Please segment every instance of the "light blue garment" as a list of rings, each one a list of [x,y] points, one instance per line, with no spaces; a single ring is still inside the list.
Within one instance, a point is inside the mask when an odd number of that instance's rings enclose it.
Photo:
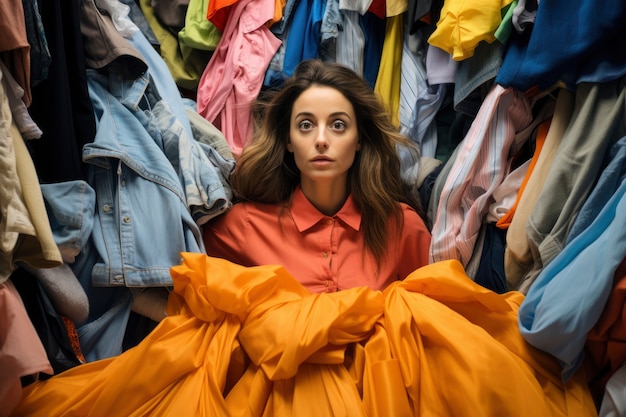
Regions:
[[[225,160],[215,155],[214,151],[193,140],[193,132],[187,111],[186,99],[182,97],[166,63],[143,34],[139,32],[132,35],[129,41],[142,55],[146,61],[151,75],[151,79],[162,100],[151,110],[156,113],[156,120],[160,122],[160,128],[162,132],[170,132],[172,146],[180,148],[178,155],[174,159],[181,159],[181,163],[188,163],[185,173],[177,170],[185,189],[187,202],[197,223],[201,225],[230,207],[232,199],[232,192],[230,188],[228,178],[224,176],[224,172],[230,172],[234,167],[234,160]],[[171,160],[174,166],[178,167],[179,162]]]
[[[425,61],[427,47],[426,38],[419,29],[414,34],[410,34],[406,30],[403,45],[401,71],[400,102],[400,116],[401,132],[412,140],[418,147],[422,156],[435,157],[437,146],[437,127],[435,123],[435,118],[445,98],[446,85],[440,84],[430,86],[428,82]]]
[[[587,334],[599,319],[612,289],[615,272],[626,256],[626,181],[622,180],[619,187],[589,226],[566,246],[540,273],[529,290],[519,310],[519,325],[522,336],[532,345],[555,356],[563,366],[562,377],[565,382],[578,370],[582,363]]]
[[[332,39],[336,39],[338,35],[338,31],[341,29],[342,19],[339,9],[339,0],[326,0],[325,6],[323,9],[323,15],[320,30],[320,41],[322,44],[327,41]]]
[[[96,287],[92,285],[91,272],[94,265],[98,260],[98,254],[90,240],[94,223],[94,213],[96,201],[95,191],[87,182],[80,180],[58,183],[42,184],[41,188],[49,218],[54,239],[61,251],[64,260],[74,273],[86,294],[89,305],[89,312],[84,324],[77,328],[82,352],[88,362],[118,355],[122,353],[123,342],[130,312],[131,303],[130,290],[125,287]]]
[[[81,350],[87,362],[117,356],[123,352],[123,343],[128,324],[132,302],[132,296],[129,288],[123,286],[113,287],[97,287],[92,285],[91,278],[91,269],[98,261],[99,255],[94,245],[90,244],[86,246],[76,259],[75,263],[70,265],[86,293],[89,301],[89,316],[85,323],[77,327]]]
[[[336,56],[334,61],[350,68],[358,74],[364,76],[364,62],[365,40],[365,35],[361,26],[361,16],[357,11],[347,10],[341,10],[340,13],[343,21],[341,25],[343,29],[336,38]]]
[[[192,133],[190,123],[186,113],[186,109],[179,89],[166,63],[142,32],[137,32],[127,39],[139,53],[140,52],[149,69],[150,74],[160,97],[167,103],[170,109],[187,133],[188,137],[192,137]]]
[[[143,35],[139,31],[129,39],[147,61],[149,70],[135,80],[125,80],[120,74],[88,71],[88,83],[97,123],[96,139],[83,148],[83,159],[87,168],[88,187],[51,191],[55,204],[53,214],[64,221],[64,229],[58,229],[55,238],[80,251],[71,267],[87,294],[90,308],[88,320],[77,329],[83,352],[88,362],[121,354],[133,298],[127,286],[172,286],[170,268],[180,262],[180,251],[205,253],[199,224],[228,207],[230,191],[225,178],[233,162],[225,161],[223,166],[216,166],[218,159],[207,146],[194,141],[186,107],[166,64]],[[72,232],[70,226],[78,227],[81,220],[83,229]],[[84,235],[90,226],[89,237]]]
[[[101,259],[93,266],[92,279],[94,286],[111,286],[124,285],[133,287],[173,285],[169,269],[180,262],[180,252],[205,252],[200,229],[191,215],[179,175],[166,152],[176,152],[163,139],[162,133],[151,109],[158,104],[159,99],[147,73],[134,80],[124,80],[121,75],[111,72],[107,75],[89,69],[88,74],[89,91],[97,121],[97,131],[94,141],[83,148],[83,159],[87,164],[88,180],[96,192],[98,205],[95,212],[95,221],[92,237]]]
[[[318,54],[320,59],[326,62],[336,62],[337,44],[339,34],[344,30],[342,22],[342,17],[339,10],[339,0],[326,0],[326,4],[324,10],[320,30],[319,50]]]
[[[228,176],[234,167],[234,160],[229,162],[220,157],[217,151],[197,142],[188,136],[180,121],[174,116],[165,100],[160,100],[151,107],[153,116],[160,133],[165,154],[178,174],[184,188],[187,205],[191,209],[192,216],[198,225],[202,225],[216,216],[224,212],[231,206],[232,194],[228,181]],[[226,165],[225,172],[218,170],[216,164]]]
[[[64,262],[73,263],[75,258],[88,243],[92,232],[94,221],[94,210],[96,199],[95,190],[85,181],[79,180],[45,184],[40,185],[54,240],[62,255]]]

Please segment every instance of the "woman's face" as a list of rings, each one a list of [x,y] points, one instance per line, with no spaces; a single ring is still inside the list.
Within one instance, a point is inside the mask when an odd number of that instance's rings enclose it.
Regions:
[[[301,181],[303,188],[308,184],[327,182],[345,186],[347,179],[347,173],[354,161],[356,153],[360,148],[356,116],[352,104],[337,90],[331,87],[314,85],[303,92],[294,103],[290,120],[290,137],[287,147],[288,151],[293,152],[295,162],[301,173]]]

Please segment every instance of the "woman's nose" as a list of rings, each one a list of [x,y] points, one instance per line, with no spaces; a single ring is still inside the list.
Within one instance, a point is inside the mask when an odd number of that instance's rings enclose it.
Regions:
[[[323,131],[320,131],[316,138],[315,145],[316,149],[327,149],[329,145],[328,141]]]

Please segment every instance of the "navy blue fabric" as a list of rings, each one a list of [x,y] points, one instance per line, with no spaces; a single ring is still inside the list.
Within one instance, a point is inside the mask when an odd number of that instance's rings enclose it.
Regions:
[[[500,229],[496,227],[495,223],[487,223],[485,226],[485,235],[481,259],[475,277],[475,282],[486,288],[498,293],[503,293],[507,291],[504,267],[504,253],[506,246],[506,229]]]
[[[601,2],[590,0],[543,0],[539,3],[535,22],[530,34],[513,32],[508,42],[502,66],[495,81],[506,87],[514,87],[524,92],[535,85],[545,90],[561,80],[570,87],[582,82],[606,82],[614,80],[626,74],[626,34],[626,3],[622,0],[608,0]]]

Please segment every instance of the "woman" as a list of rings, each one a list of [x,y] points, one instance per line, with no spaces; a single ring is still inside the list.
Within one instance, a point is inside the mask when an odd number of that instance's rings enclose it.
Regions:
[[[311,60],[300,63],[294,74],[268,102],[259,102],[256,138],[242,153],[232,178],[232,186],[236,196],[243,201],[204,227],[204,237],[207,253],[245,266],[281,264],[312,292],[329,292],[359,286],[381,289],[428,263],[430,234],[420,214],[421,208],[400,176],[400,162],[397,152],[399,146],[412,146],[397,130],[378,98],[365,80],[344,66]]]

